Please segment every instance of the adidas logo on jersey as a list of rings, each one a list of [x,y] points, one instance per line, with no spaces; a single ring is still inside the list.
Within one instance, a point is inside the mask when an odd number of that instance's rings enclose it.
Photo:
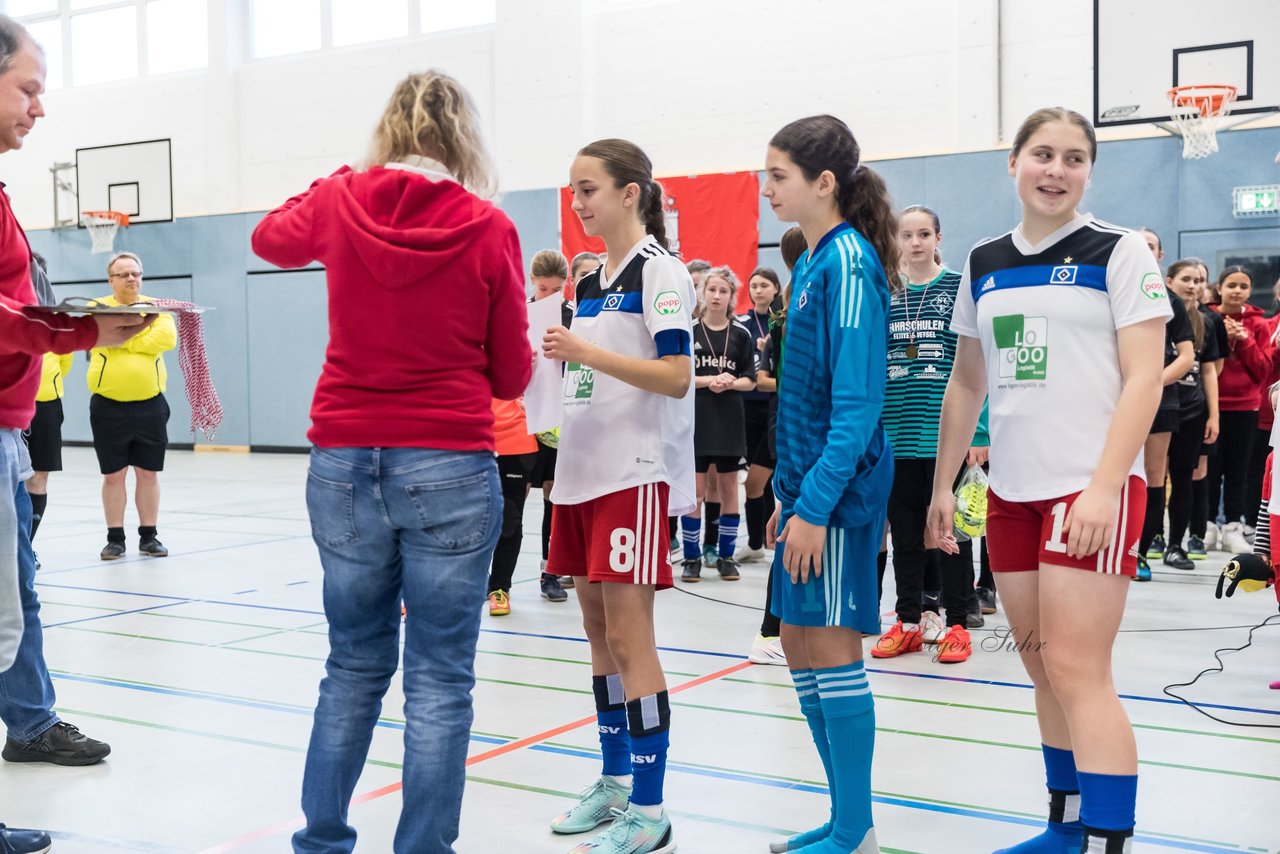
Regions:
[[[996,284],[994,276],[989,276],[984,282],[980,288],[980,292],[986,292],[995,288]]]

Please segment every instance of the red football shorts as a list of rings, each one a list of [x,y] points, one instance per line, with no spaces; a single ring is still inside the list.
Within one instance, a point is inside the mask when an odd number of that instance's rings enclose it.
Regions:
[[[557,575],[586,576],[589,582],[617,582],[655,586],[662,589],[672,587],[672,570],[669,554],[670,539],[667,513],[669,489],[667,483],[651,483],[615,492],[578,504],[554,506],[546,571]]]
[[[1018,503],[1005,501],[992,491],[989,495],[987,526],[988,548],[992,572],[1036,571],[1041,563],[1087,570],[1105,574],[1137,575],[1137,547],[1143,525],[1146,502],[1146,485],[1142,478],[1132,474],[1122,489],[1112,542],[1095,554],[1082,558],[1068,556],[1065,524],[1068,513],[1079,492],[1060,498]]]

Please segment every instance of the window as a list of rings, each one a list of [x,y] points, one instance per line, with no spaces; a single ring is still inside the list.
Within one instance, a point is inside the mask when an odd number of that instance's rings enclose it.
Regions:
[[[419,0],[421,31],[425,33],[433,33],[452,29],[490,24],[496,22],[496,0]]]
[[[332,45],[341,46],[405,37],[409,31],[409,0],[330,0],[332,13]]]
[[[252,0],[252,55],[258,59],[320,49],[321,45],[321,0]]]
[[[46,89],[103,83],[135,78],[142,74],[159,74],[207,67],[209,52],[208,23],[208,0],[9,0],[0,2],[12,16],[18,17],[45,50],[48,66]]]
[[[147,68],[149,73],[158,74],[202,68],[208,66],[208,16],[206,0],[149,0],[146,7],[147,22]]]
[[[121,80],[139,76],[137,9],[134,5],[71,16],[71,79],[76,86]]]
[[[63,74],[62,25],[60,18],[55,18],[26,25],[27,29],[44,50],[47,69],[45,87],[47,91],[60,88],[64,85]]]

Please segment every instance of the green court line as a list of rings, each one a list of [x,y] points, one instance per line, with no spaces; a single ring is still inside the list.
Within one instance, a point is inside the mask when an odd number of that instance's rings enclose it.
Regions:
[[[75,626],[65,626],[70,630],[173,643],[189,646],[201,646],[247,653],[314,661],[325,661],[318,657],[207,644]],[[915,737],[1030,751],[1039,751],[1039,745],[1021,745],[996,741],[881,727],[877,727],[878,732]],[[1139,765],[1167,768],[1274,782],[1280,782],[1280,776],[1149,760],[1139,760]],[[683,702],[675,702],[672,706],[729,714],[792,721],[804,721],[802,716],[790,715]],[[482,677],[477,677],[477,682],[584,695],[591,695],[590,690]],[[941,703],[937,701],[919,701],[944,705],[959,705]],[[979,707],[989,711],[1000,711],[990,707]]]
[[[41,597],[40,601],[42,605],[47,605],[74,608],[121,613],[127,609],[122,609],[110,607],[93,605],[87,605],[76,603],[71,603],[51,600]]]

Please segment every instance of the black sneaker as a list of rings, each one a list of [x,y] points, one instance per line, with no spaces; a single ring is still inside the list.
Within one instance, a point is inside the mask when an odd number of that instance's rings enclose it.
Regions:
[[[983,628],[985,625],[985,620],[979,608],[966,612],[966,619],[965,628],[972,629]]]
[[[0,851],[4,854],[46,854],[52,847],[50,836],[46,832],[37,830],[14,828],[9,828],[0,822]]]
[[[101,552],[99,557],[103,560],[117,560],[124,556],[126,549],[125,543],[116,541],[108,541],[106,545]]]
[[[542,597],[547,600],[553,602],[563,602],[567,600],[567,594],[562,588],[559,578],[553,574],[542,573],[540,584]]]
[[[167,548],[154,536],[141,539],[139,545],[139,551],[142,555],[156,558],[167,557],[169,553]]]
[[[739,569],[737,561],[731,558],[721,557],[717,560],[716,567],[717,571],[721,580],[730,581],[736,581],[740,579]]]
[[[700,575],[702,563],[702,558],[700,556],[696,558],[686,559],[681,562],[682,569],[681,576],[681,581],[687,583],[695,583],[701,580]]]
[[[994,614],[997,610],[997,603],[996,590],[989,588],[980,586],[976,588],[976,593],[980,607],[980,613],[986,615]]]
[[[0,757],[9,762],[47,762],[52,764],[68,766],[81,766],[95,764],[110,754],[111,750],[109,744],[89,738],[81,733],[74,725],[60,721],[28,743],[7,738]]]
[[[1161,559],[1166,551],[1166,543],[1163,534],[1156,534],[1146,552],[1145,556],[1149,561]]]
[[[1191,570],[1195,569],[1195,564],[1181,548],[1177,546],[1171,546],[1164,552],[1163,561],[1166,566],[1180,570]]]

